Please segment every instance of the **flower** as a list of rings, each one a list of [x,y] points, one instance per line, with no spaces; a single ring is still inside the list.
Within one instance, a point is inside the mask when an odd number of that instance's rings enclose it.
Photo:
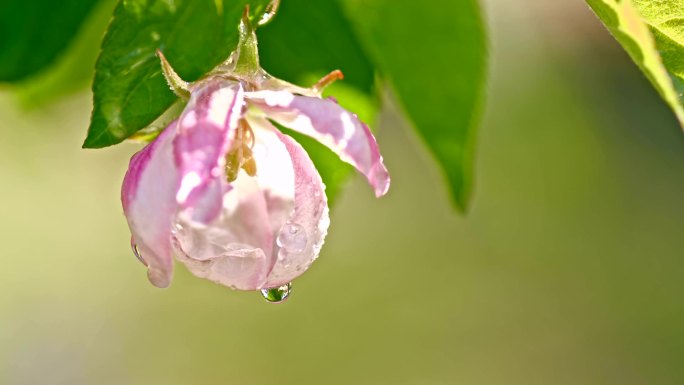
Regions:
[[[148,269],[148,278],[155,286],[166,287],[170,284],[173,268],[173,255],[195,275],[235,289],[254,290],[285,285],[304,272],[318,256],[329,226],[328,206],[322,180],[308,154],[294,139],[278,130],[272,121],[315,139],[329,148],[366,177],[378,197],[387,193],[390,181],[375,139],[367,126],[333,100],[321,98],[321,88],[342,76],[338,70],[333,72],[312,88],[301,88],[272,77],[259,67],[255,36],[247,18],[243,16],[240,43],[230,59],[203,78],[191,84],[182,81],[161,54],[162,67],[172,90],[189,100],[180,117],[169,124],[157,138],[132,157],[122,188],[122,203],[132,235],[132,243],[135,253]]]

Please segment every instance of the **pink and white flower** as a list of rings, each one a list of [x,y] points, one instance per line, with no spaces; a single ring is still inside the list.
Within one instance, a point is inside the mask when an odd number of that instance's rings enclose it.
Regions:
[[[166,287],[171,283],[174,255],[195,275],[235,289],[254,290],[284,285],[303,273],[319,255],[329,226],[327,199],[321,178],[307,153],[294,139],[278,130],[272,122],[313,138],[329,148],[364,175],[379,198],[387,192],[390,180],[375,139],[367,126],[333,100],[320,97],[320,90],[330,79],[311,89],[303,89],[270,77],[258,65],[249,71],[240,71],[240,47],[227,64],[193,84],[183,83],[161,57],[170,84],[181,94],[190,95],[188,103],[179,118],[169,124],[156,139],[132,157],[122,188],[122,201],[136,253],[147,267],[149,280],[157,287]],[[242,49],[257,47],[254,39],[253,47],[243,44]]]

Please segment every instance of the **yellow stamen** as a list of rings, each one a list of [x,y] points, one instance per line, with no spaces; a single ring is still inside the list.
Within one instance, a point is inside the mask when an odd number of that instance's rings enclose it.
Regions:
[[[246,121],[242,118],[239,122],[233,147],[226,155],[225,162],[225,169],[227,181],[230,183],[237,179],[240,169],[242,169],[250,176],[255,177],[257,170],[256,162],[253,156],[252,149],[255,143],[254,133],[252,129]]]

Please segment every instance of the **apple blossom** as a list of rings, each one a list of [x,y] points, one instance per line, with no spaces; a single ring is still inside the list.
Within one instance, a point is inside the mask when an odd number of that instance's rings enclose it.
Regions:
[[[375,139],[368,127],[354,114],[339,106],[334,100],[322,98],[321,91],[327,84],[341,77],[340,71],[334,71],[311,88],[301,88],[268,75],[259,65],[255,33],[245,13],[241,25],[239,45],[228,61],[194,83],[183,82],[159,51],[163,70],[172,89],[180,96],[189,99],[181,115],[164,129],[157,138],[132,157],[122,188],[122,203],[132,235],[132,243],[136,254],[147,267],[149,280],[157,287],[167,287],[171,281],[174,255],[196,276],[239,290],[256,290],[283,287],[305,271],[318,256],[329,227],[328,205],[323,182],[308,154],[294,139],[278,130],[274,122],[319,141],[364,175],[378,198],[387,192],[390,180]]]

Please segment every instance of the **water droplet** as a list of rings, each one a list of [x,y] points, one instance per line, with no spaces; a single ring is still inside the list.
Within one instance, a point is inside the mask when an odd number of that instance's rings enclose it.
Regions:
[[[145,261],[143,257],[139,251],[138,247],[131,239],[131,247],[133,252],[135,256],[143,265],[147,266],[147,262]]]
[[[172,234],[177,235],[175,234],[181,233],[181,235],[184,229],[184,228],[182,224],[178,222],[176,222],[172,228]]]
[[[286,283],[288,284],[273,288],[261,289],[261,294],[268,302],[273,303],[281,303],[285,301],[289,296],[292,290],[292,283]]]
[[[293,254],[301,253],[307,247],[308,238],[305,229],[299,224],[292,222],[287,222],[282,228],[276,240],[277,245],[290,253],[295,253]]]

